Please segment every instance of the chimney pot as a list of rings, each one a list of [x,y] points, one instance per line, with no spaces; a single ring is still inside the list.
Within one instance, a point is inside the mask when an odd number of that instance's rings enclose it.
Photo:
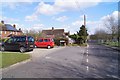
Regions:
[[[2,19],[1,23],[4,24],[4,21]]]
[[[14,23],[13,27],[16,28],[16,25]]]
[[[52,27],[52,30],[54,30],[54,27]]]
[[[21,31],[21,28],[19,28],[19,31]]]

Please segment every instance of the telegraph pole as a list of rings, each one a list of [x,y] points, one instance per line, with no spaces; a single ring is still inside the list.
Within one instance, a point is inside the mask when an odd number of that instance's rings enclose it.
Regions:
[[[85,36],[84,36],[85,38],[87,34],[86,33],[87,33],[86,30],[86,16],[84,14],[84,21],[85,31]],[[87,38],[86,37],[85,43],[87,42]]]
[[[86,16],[84,14],[84,25],[86,28]]]

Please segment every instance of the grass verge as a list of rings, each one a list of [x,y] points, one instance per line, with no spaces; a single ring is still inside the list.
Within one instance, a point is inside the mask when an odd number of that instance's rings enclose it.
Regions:
[[[8,53],[4,52],[2,53],[0,53],[0,61],[1,59],[0,64],[0,68],[4,68],[16,63],[19,62],[26,60],[30,58],[30,55],[28,54],[24,54],[16,53],[12,53],[6,52]]]
[[[85,44],[68,44],[68,46],[87,46],[87,43],[83,43]]]
[[[102,43],[113,47],[119,47],[119,43],[117,42],[105,42],[107,43]]]

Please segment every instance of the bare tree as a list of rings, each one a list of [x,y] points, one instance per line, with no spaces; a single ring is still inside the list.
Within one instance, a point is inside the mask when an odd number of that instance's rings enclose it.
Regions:
[[[109,32],[107,32],[113,36],[111,36],[113,41],[114,38],[115,39],[117,39],[118,33],[117,35],[118,31],[118,24],[117,19],[116,21],[114,16],[109,16],[106,20],[105,22],[104,20],[104,23],[107,28]]]
[[[101,41],[105,41],[111,38],[109,36],[108,34],[105,30],[99,29],[101,30],[96,30],[95,34],[94,35],[95,38],[100,41],[103,40]]]
[[[24,33],[26,35],[34,37],[35,41],[36,40],[40,37],[42,37],[42,33],[39,29],[39,31],[33,30],[25,30]]]

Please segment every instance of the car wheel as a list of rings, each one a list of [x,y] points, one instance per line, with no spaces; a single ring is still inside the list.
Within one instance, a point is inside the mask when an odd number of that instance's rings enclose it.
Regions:
[[[24,47],[20,47],[20,51],[21,53],[25,52],[25,48]]]
[[[5,52],[5,49],[3,45],[1,48],[2,53],[4,50]]]
[[[36,44],[34,47],[37,48]]]
[[[47,48],[50,49],[52,47],[48,45]]]

